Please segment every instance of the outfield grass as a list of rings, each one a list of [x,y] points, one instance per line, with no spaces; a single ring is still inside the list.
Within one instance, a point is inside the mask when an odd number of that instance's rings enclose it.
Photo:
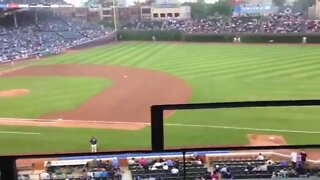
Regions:
[[[320,55],[319,46],[285,45],[243,45],[221,44],[199,44],[132,42],[114,44],[58,56],[49,57],[47,61],[41,61],[36,64],[87,64],[118,65],[151,69],[169,73],[183,79],[191,85],[193,92],[189,102],[203,102],[286,99],[320,99]],[[299,131],[310,131],[317,132],[312,134],[304,133],[259,131],[247,130],[222,129],[199,127],[188,127],[166,126],[166,145],[171,146],[177,145],[232,144],[243,144],[249,142],[246,138],[247,133],[254,133],[283,135],[289,143],[294,144],[317,143],[320,136],[320,128],[317,121],[320,114],[320,108],[278,108],[258,109],[221,110],[215,111],[179,112],[169,118],[166,123],[206,125],[215,126],[227,126],[236,127]],[[147,128],[139,132],[109,131],[96,131],[103,139],[102,148],[147,147],[151,144],[148,134],[151,129]],[[79,129],[59,129],[60,135],[71,140],[71,145],[62,145],[53,149],[43,147],[39,145],[33,144],[34,151],[56,151],[85,150],[87,141],[92,135],[93,130]],[[10,149],[10,144],[7,136],[12,136],[11,139],[20,142],[21,137],[14,135],[7,135],[0,134],[0,142]],[[12,147],[12,152],[30,152],[30,147],[21,143],[18,151],[16,147]],[[40,132],[56,131],[56,128],[37,128]],[[78,140],[73,132],[81,132],[82,140]],[[46,137],[39,136],[39,141],[45,141]],[[18,117],[26,116],[22,114],[14,114]],[[0,153],[8,152],[1,148]],[[59,137],[52,137],[52,143],[57,138]],[[0,107],[3,102],[0,98]]]

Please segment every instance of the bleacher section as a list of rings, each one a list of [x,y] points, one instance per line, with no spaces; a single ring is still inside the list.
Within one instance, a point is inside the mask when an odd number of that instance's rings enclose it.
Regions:
[[[130,169],[132,175],[132,179],[135,179],[135,177],[138,177],[142,179],[147,179],[152,177],[155,178],[161,177],[170,180],[178,180],[182,178],[183,178],[184,167],[182,161],[180,161],[178,166],[177,169],[179,169],[179,173],[175,174],[174,175],[171,171],[173,167],[173,166],[166,170],[164,170],[162,166],[158,167],[157,166],[157,170],[153,170],[145,169],[139,164],[138,163],[130,165],[129,166],[129,171]],[[189,161],[190,162],[186,162],[186,176],[188,180],[193,180],[197,178],[202,178],[208,171],[208,170],[203,164],[201,165],[195,164]]]
[[[89,23],[70,18],[56,16],[52,16],[52,14],[43,12],[38,12],[38,21],[35,20],[32,12],[21,12],[17,14],[18,27],[13,26],[11,17],[0,18],[0,47],[0,63],[8,61],[12,59],[20,59],[31,58],[37,55],[41,55],[56,54],[69,47],[78,45],[104,37],[111,32],[96,24]]]
[[[31,169],[25,168],[20,168],[20,177],[24,176],[24,180],[31,179],[37,179],[41,173],[48,173],[54,179],[77,178],[106,179],[111,179],[116,180],[121,178],[127,180],[147,180],[151,179],[160,180],[182,180],[184,176],[184,165],[181,153],[158,153],[142,154],[139,153],[135,154],[103,155],[98,156],[94,155],[90,156],[76,157],[67,157],[51,160],[49,167],[47,161],[42,161],[34,160],[40,162]],[[320,178],[320,161],[310,160],[301,166],[292,166],[290,159],[290,155],[270,151],[266,152],[218,152],[211,151],[209,152],[192,152],[186,153],[185,160],[186,158],[186,180],[205,180],[212,179],[216,176],[220,179],[246,179],[295,178],[310,177],[309,179]],[[115,155],[120,169],[114,166]],[[263,154],[263,160],[257,160],[259,153]],[[107,177],[101,178],[103,173],[107,173]],[[179,172],[173,173],[172,168],[175,168]]]
[[[62,36],[64,36],[62,37],[69,40],[81,38],[81,34],[78,33],[74,31],[62,31],[58,33]]]
[[[274,168],[270,168],[270,169],[266,171],[260,170],[248,170],[248,166],[250,166],[253,168],[259,167],[265,165],[267,161],[265,160],[255,160],[250,159],[246,160],[239,160],[223,161],[225,160],[217,161],[213,161],[209,164],[211,164],[213,168],[222,167],[226,167],[230,172],[231,176],[235,179],[248,179],[267,178],[271,178],[274,170]]]
[[[317,20],[309,19],[302,13],[298,13],[296,14],[286,14],[268,15],[263,17],[259,16],[245,16],[219,17],[215,16],[213,17],[208,17],[201,19],[190,19],[186,20],[172,19],[168,19],[161,21],[148,21],[140,22],[141,26],[134,26],[131,21],[128,25],[123,26],[122,29],[127,30],[131,27],[135,27],[135,30],[174,30],[181,31],[187,33],[218,33],[216,34],[225,33],[296,33],[320,33],[320,22]],[[135,24],[139,24],[139,22],[134,22]]]

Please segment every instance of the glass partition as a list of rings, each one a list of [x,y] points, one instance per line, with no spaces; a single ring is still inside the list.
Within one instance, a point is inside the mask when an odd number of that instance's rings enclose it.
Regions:
[[[295,145],[318,144],[320,136],[320,128],[317,124],[320,116],[320,107],[308,107],[265,107],[253,108],[199,109],[188,110],[164,111],[165,118],[164,123],[164,141],[165,149],[176,148],[181,148],[227,146],[263,146],[286,145]]]

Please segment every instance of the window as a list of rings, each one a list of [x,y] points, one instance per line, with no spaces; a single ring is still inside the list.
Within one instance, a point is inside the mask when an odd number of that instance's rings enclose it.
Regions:
[[[174,13],[174,17],[180,17],[180,13]]]
[[[111,10],[103,10],[102,13],[104,15],[111,15]]]
[[[171,13],[167,13],[167,17],[173,17],[173,14]]]
[[[159,16],[159,14],[155,13],[153,15],[154,18],[158,18]]]
[[[165,16],[166,18],[165,13],[161,13],[160,16],[161,18],[165,18]]]
[[[151,14],[151,9],[149,8],[143,8],[142,10],[142,14]]]

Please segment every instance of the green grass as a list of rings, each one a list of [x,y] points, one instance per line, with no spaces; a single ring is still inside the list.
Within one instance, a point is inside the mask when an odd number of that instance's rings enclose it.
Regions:
[[[40,77],[27,76],[21,77],[0,78],[0,91],[14,89],[29,89],[30,93],[24,96],[6,97],[0,97],[0,117],[17,118],[35,118],[47,113],[64,111],[73,109],[107,87],[109,85],[111,85],[111,81],[106,79],[92,78],[66,77]]]
[[[109,130],[101,129],[92,129],[70,128],[57,128],[35,127],[22,127],[4,126],[0,126],[0,130],[1,152],[2,154],[23,153],[37,153],[60,152],[81,152],[90,151],[90,146],[89,142],[91,137],[94,136],[99,140],[99,148],[108,148],[118,150],[131,148],[142,148],[146,149],[150,148],[149,140],[144,137],[149,133],[144,130],[138,132],[132,131]],[[6,131],[13,132],[27,132],[40,133],[39,135],[9,134],[1,133]],[[128,137],[135,139],[142,139],[142,141],[127,141]]]
[[[79,52],[50,57],[35,64],[82,64],[117,65],[150,69],[161,71],[177,76],[189,83],[192,88],[192,95],[188,102],[204,102],[289,99],[320,99],[320,55],[319,46],[283,45],[233,45],[229,44],[169,43],[129,42],[104,46]],[[206,111],[179,112],[169,118],[165,123],[190,124],[216,126],[247,127],[252,128],[300,131],[311,131],[320,132],[318,120],[320,113],[320,108],[287,108],[249,109]],[[302,133],[223,129],[219,129],[207,127],[186,127],[166,126],[166,146],[197,145],[244,144],[248,142],[246,135],[252,133],[283,135],[289,144],[296,144],[317,143],[320,137],[320,133],[310,134]],[[149,127],[141,131],[134,132],[130,131],[97,131],[97,135],[101,132],[102,143],[100,147],[106,149],[110,148],[139,147],[150,147]],[[64,151],[85,150],[87,146],[87,139],[91,137],[93,130],[87,129],[71,129],[37,128],[38,131],[59,131],[62,137],[73,139],[70,145],[64,144],[58,147],[48,149],[39,145],[32,144],[33,151]],[[32,138],[16,147],[9,143],[6,136],[12,136],[11,141],[19,141],[22,137],[15,135],[6,135],[0,134],[0,143],[8,148],[12,147],[12,152],[30,152],[27,142],[33,143]],[[74,136],[73,132],[81,132],[82,139]],[[39,141],[45,141],[46,137],[39,136]],[[16,117],[26,116],[15,112]],[[0,153],[8,152],[1,148]],[[52,95],[52,99],[58,98]],[[0,98],[0,106],[3,104]],[[59,137],[52,137],[53,140]]]

